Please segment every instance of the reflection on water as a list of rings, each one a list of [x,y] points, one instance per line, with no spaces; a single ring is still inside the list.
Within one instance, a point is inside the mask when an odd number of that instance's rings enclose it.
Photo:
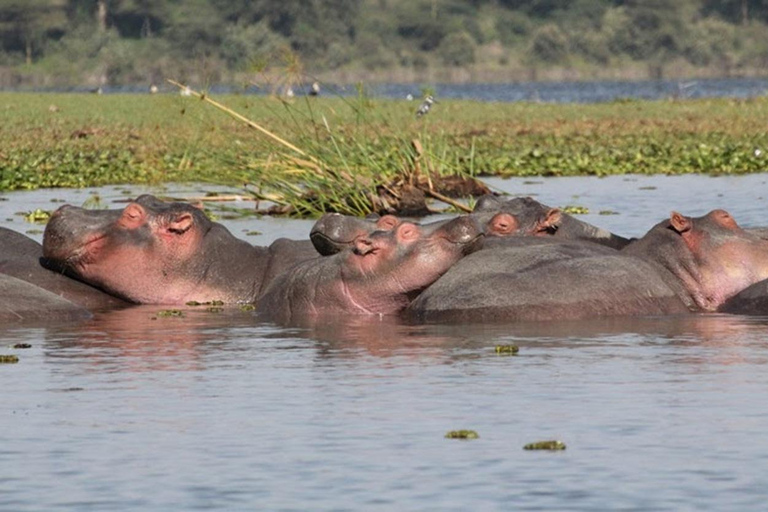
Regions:
[[[0,353],[18,354],[19,364],[0,365],[3,394],[0,482],[0,510],[449,510],[761,510],[768,495],[768,476],[760,469],[768,457],[766,391],[768,387],[768,318],[713,315],[508,324],[414,325],[391,318],[349,318],[288,329],[260,321],[253,312],[230,306],[214,312],[204,307],[185,307],[181,317],[160,317],[161,307],[147,306],[100,314],[82,324],[53,324],[42,327],[0,326]],[[584,203],[592,212],[609,207],[621,215],[589,217],[589,221],[635,236],[675,208],[693,215],[714,207],[725,207],[746,224],[762,224],[764,178],[620,178],[541,181],[539,185],[513,179],[494,183],[515,193],[534,193],[547,204]],[[286,233],[298,239],[308,223],[259,219],[228,221],[231,230],[254,229],[264,233],[259,244]],[[562,439],[569,448],[559,453],[526,452],[523,444],[546,439]],[[43,192],[13,194],[0,208],[30,208]],[[481,438],[466,442],[444,439],[447,430],[475,429]],[[519,356],[496,355],[497,344],[518,344]],[[30,343],[30,349],[9,348],[16,343]]]

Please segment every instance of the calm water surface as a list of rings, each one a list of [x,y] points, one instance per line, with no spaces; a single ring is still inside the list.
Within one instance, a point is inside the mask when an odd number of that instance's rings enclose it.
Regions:
[[[438,98],[506,102],[529,101],[555,103],[590,103],[611,101],[630,98],[640,99],[695,98],[723,97],[746,98],[768,94],[768,77],[749,78],[720,78],[685,80],[585,81],[486,83],[442,83],[429,84]],[[387,84],[372,84],[366,91],[379,98],[403,99],[410,95],[417,98],[421,97],[421,84],[391,83]],[[215,94],[240,93],[263,95],[272,92],[269,87],[255,87],[248,89],[220,85],[202,87]],[[123,86],[104,86],[104,94],[121,93],[147,94],[147,84]],[[354,85],[338,86],[323,84],[323,95],[357,96],[358,92]],[[87,87],[56,89],[51,92],[91,92]],[[296,95],[308,94],[311,83],[296,87]],[[177,93],[177,89],[169,85],[159,84],[165,92]]]
[[[3,406],[0,416],[0,510],[441,510],[764,510],[768,490],[768,319],[718,315],[564,323],[409,326],[385,319],[360,319],[309,328],[279,328],[234,307],[219,313],[189,308],[184,318],[156,318],[160,308],[144,306],[97,316],[84,324],[0,327],[0,353],[19,355],[20,363],[0,366]],[[490,180],[493,186],[515,193],[533,194],[546,204],[587,206],[592,213],[583,218],[625,235],[639,235],[673,209],[696,216],[716,207],[727,208],[744,225],[764,225],[768,175],[740,177],[635,177]],[[55,207],[52,197],[82,205],[89,192],[55,190],[5,194],[0,204],[0,225],[24,232],[33,228],[14,212]],[[312,222],[248,219],[221,220],[237,235],[262,245],[279,236],[305,237]],[[557,438],[568,444],[565,452],[531,452],[521,449],[528,442]],[[474,428],[481,438],[470,441],[444,439],[447,430]],[[496,356],[495,344],[518,343],[517,357]],[[97,190],[106,203],[125,197],[114,186]],[[201,187],[183,186],[171,191],[178,196],[201,194]],[[31,349],[9,349],[15,343],[30,343]],[[619,215],[598,215],[601,210],[617,211]]]

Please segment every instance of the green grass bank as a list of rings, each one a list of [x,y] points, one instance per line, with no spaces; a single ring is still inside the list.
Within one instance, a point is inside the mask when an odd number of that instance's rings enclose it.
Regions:
[[[446,100],[436,104],[428,115],[418,119],[414,115],[418,102],[371,99],[364,94],[350,98],[295,98],[288,102],[274,97],[226,96],[214,98],[300,149],[300,153],[289,149],[199,99],[174,95],[103,95],[0,93],[0,191],[49,187],[75,187],[127,183],[159,183],[173,181],[199,181],[249,187],[254,195],[286,206],[283,212],[311,216],[326,210],[360,213],[381,208],[374,196],[381,196],[383,188],[397,196],[397,186],[448,176],[559,176],[640,173],[691,173],[724,174],[768,171],[768,98],[646,101],[620,101],[603,104],[488,103]]]

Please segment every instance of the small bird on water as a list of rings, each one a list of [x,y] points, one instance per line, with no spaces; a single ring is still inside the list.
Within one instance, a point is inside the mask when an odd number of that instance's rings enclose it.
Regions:
[[[431,94],[426,96],[416,112],[416,117],[419,118],[427,114],[432,106],[436,101]]]

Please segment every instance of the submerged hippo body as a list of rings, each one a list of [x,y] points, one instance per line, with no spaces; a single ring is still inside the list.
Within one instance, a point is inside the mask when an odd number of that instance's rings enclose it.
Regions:
[[[688,218],[674,212],[669,219],[658,224],[642,238],[620,251],[581,242],[558,242],[553,239],[512,238],[495,245],[486,241],[486,249],[464,259],[414,301],[409,308],[410,315],[427,320],[478,319],[531,320],[588,318],[592,317],[683,313],[691,311],[715,311],[725,300],[754,283],[768,277],[768,247],[765,240],[743,231],[725,211],[716,210],[702,217]]]
[[[337,315],[380,315],[396,313],[406,307],[413,297],[436,280],[460,258],[479,247],[482,233],[473,218],[463,216],[448,222],[425,227],[406,222],[389,231],[377,231],[358,239],[353,247],[328,257],[305,262],[296,266],[273,281],[259,301],[257,312],[263,317],[284,323]]]
[[[646,262],[621,255],[615,250],[592,243],[575,241],[561,241],[550,238],[514,238],[495,245],[486,239],[486,248],[465,258],[414,300],[408,309],[408,314],[418,319],[432,321],[530,321],[556,319],[569,320],[597,317],[688,312],[686,306]]]
[[[620,249],[628,245],[631,240],[579,220],[572,216],[562,212],[558,209],[547,206],[529,197],[520,197],[505,200],[497,196],[487,195],[480,198],[475,207],[473,214],[487,219],[496,214],[508,214],[509,223],[499,232],[493,233],[501,236],[512,235],[535,236],[551,236],[557,239],[588,241],[616,249]],[[495,224],[491,221],[489,225],[492,229]]]
[[[10,276],[32,284],[92,311],[110,309],[127,305],[125,301],[104,293],[100,290],[44,267],[43,252],[41,245],[27,236],[5,228],[0,228],[0,274]]]
[[[12,276],[0,273],[0,323],[49,322],[84,320],[90,318],[91,314],[87,309],[61,297],[40,287]]]
[[[181,304],[191,301],[202,302],[220,300],[228,303],[253,302],[259,295],[267,277],[276,275],[294,263],[319,256],[309,242],[292,244],[285,241],[276,242],[274,248],[256,247],[236,238],[222,225],[209,220],[202,211],[186,203],[165,203],[148,194],[138,198],[122,210],[97,211],[65,206],[54,212],[46,228],[43,247],[45,257],[69,274],[131,302],[146,304]]]

